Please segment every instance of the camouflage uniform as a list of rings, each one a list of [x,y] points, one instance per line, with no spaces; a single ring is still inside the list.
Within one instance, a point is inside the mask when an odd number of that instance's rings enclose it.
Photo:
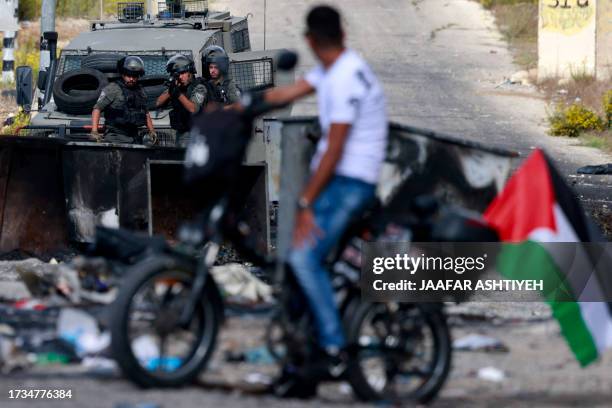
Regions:
[[[146,125],[146,96],[141,86],[129,88],[121,83],[113,82],[106,86],[102,91],[94,107],[102,112],[105,118],[105,128],[104,139],[111,142],[126,143],[134,143],[137,137],[139,128]],[[115,120],[117,116],[120,116],[120,121]],[[126,101],[126,95],[132,100]]]
[[[214,95],[209,99],[221,103],[226,104],[231,104],[239,101],[240,97],[240,92],[234,81],[231,79],[224,79],[223,78],[216,80],[209,80],[211,87],[214,91]]]
[[[175,100],[171,99],[170,102],[172,106],[171,119],[171,127],[176,130],[176,135],[177,145],[184,147],[188,144],[192,113],[188,112],[178,99]],[[197,114],[205,103],[207,98],[207,90],[205,85],[195,78],[193,78],[191,82],[183,93],[187,96],[190,101],[195,104],[195,114]]]

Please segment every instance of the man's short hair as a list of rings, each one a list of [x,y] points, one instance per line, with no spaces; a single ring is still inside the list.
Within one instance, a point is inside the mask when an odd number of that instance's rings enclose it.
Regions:
[[[325,46],[342,46],[343,34],[341,26],[341,20],[339,12],[335,8],[325,5],[321,5],[311,9],[306,18],[306,24],[307,26],[305,34],[313,38],[313,39],[318,45]]]

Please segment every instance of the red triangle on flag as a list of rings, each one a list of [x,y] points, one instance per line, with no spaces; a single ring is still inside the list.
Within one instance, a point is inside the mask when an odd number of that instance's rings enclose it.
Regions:
[[[484,217],[491,226],[497,230],[501,240],[515,242],[524,241],[536,228],[549,228],[556,232],[556,228],[553,207],[556,201],[554,189],[549,171],[548,163],[542,151],[538,149],[533,152],[516,172],[512,176],[502,191],[493,201],[485,211]]]

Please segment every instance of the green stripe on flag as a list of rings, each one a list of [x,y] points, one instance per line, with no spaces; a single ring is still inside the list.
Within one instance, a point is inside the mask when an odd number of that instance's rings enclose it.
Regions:
[[[595,360],[598,356],[597,348],[593,338],[582,317],[580,309],[562,271],[558,268],[548,251],[539,243],[531,241],[526,241],[519,243],[505,243],[497,259],[497,267],[499,272],[508,279],[520,280],[529,279],[542,280],[544,288],[542,294],[546,301],[551,306],[553,315],[558,320],[561,331],[574,355],[583,367]]]
[[[561,331],[574,355],[582,367],[586,366],[597,359],[598,353],[594,340],[582,317],[579,305],[575,302],[546,302],[551,306],[553,315],[559,323]]]

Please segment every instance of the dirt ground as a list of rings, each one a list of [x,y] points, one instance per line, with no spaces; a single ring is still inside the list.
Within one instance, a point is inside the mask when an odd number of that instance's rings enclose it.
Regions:
[[[452,372],[446,385],[432,407],[536,407],[609,406],[610,392],[609,368],[612,363],[611,354],[606,355],[603,360],[585,369],[580,368],[560,336],[556,322],[551,320],[546,308],[538,303],[472,304],[468,306],[450,307],[452,334],[455,339],[475,333],[491,336],[501,341],[509,348],[509,352],[454,352]],[[34,407],[116,407],[121,403],[155,403],[162,407],[211,407],[219,405],[226,407],[302,407],[309,406],[332,407],[354,407],[371,406],[356,402],[347,384],[328,384],[321,387],[318,398],[310,401],[280,400],[268,395],[253,394],[243,390],[259,388],[248,381],[257,381],[276,372],[276,366],[268,364],[229,363],[224,361],[225,350],[243,350],[261,345],[265,320],[258,317],[230,318],[222,333],[222,345],[217,351],[209,370],[202,377],[203,384],[175,390],[140,390],[123,380],[117,372],[91,372],[80,366],[46,366],[4,376],[0,382],[0,405],[9,408]],[[25,388],[71,389],[74,397],[69,401],[44,402],[7,400],[8,390]],[[477,372],[484,367],[493,367],[502,371],[504,378],[499,383],[478,378]]]

